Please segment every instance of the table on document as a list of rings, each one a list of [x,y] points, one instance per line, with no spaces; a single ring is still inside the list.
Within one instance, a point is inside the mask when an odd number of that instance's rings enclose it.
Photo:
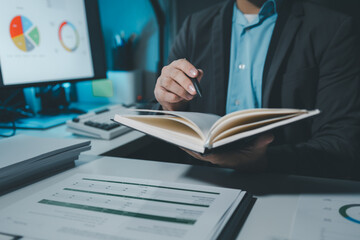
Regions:
[[[217,237],[245,194],[242,190],[175,183],[167,183],[156,181],[89,174],[77,174],[38,193],[32,195],[0,211],[0,233],[16,236],[23,236],[27,239],[123,239],[213,239]]]

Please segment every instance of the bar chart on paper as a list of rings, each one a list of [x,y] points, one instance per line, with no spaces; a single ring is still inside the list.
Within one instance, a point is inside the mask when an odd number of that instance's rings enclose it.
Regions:
[[[329,195],[309,196],[303,195],[299,200],[297,213],[293,228],[291,239],[298,240],[302,239],[313,240],[334,240],[338,239],[347,240],[360,240],[360,195]]]
[[[68,178],[40,192],[30,196],[0,211],[0,240],[2,234],[21,236],[28,239],[52,239],[56,240],[71,239],[83,240],[94,239],[132,240],[152,239],[156,240],[207,239],[215,239],[219,234],[246,193],[240,190],[194,185],[190,185],[149,180],[95,175],[90,174],[86,175],[79,174]]]

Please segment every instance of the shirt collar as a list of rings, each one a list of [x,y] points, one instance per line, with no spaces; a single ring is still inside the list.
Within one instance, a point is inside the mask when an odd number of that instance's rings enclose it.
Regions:
[[[282,1],[283,0],[267,0],[263,5],[260,10],[258,15],[258,19],[256,22],[254,19],[254,23],[261,21],[275,14],[277,14],[278,8]],[[233,17],[232,21],[238,23],[238,24],[247,25],[249,24],[243,13],[237,8],[236,1],[235,1],[233,13]],[[252,24],[254,24],[253,23],[249,23]]]

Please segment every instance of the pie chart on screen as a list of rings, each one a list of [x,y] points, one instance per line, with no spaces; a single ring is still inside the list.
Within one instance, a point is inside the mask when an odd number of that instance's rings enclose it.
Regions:
[[[58,32],[60,42],[64,49],[69,52],[74,52],[79,46],[79,36],[78,32],[76,28],[71,22],[65,21],[63,22],[62,22],[59,28],[59,34]]]
[[[11,37],[13,42],[17,48],[25,52],[29,52],[35,49],[40,43],[40,37],[38,29],[27,17],[19,15],[13,18],[10,24],[10,35]]]

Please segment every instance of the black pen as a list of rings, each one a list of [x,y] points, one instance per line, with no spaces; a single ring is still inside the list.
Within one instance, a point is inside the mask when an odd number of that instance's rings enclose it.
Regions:
[[[195,78],[190,78],[194,86],[198,96],[201,97],[202,97],[202,91],[199,83],[197,79]]]

